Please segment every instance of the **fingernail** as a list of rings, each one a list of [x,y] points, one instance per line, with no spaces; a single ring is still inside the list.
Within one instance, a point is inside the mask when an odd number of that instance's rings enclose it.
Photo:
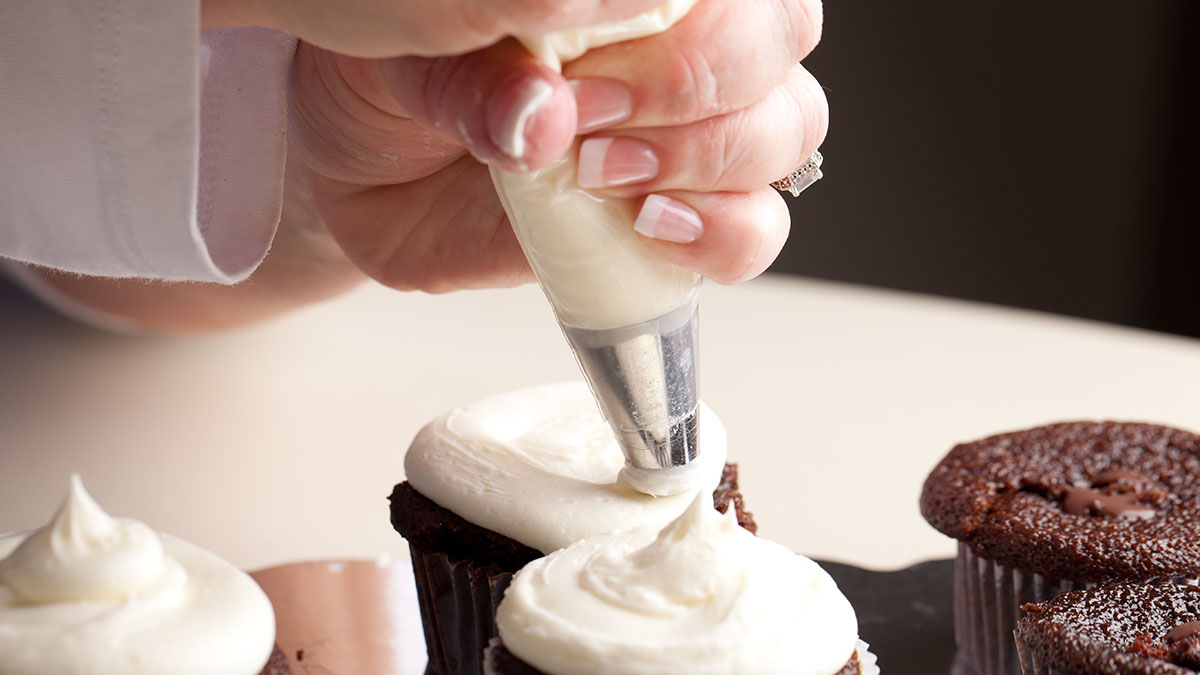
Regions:
[[[659,160],[652,146],[634,138],[588,138],[580,145],[577,172],[577,182],[582,187],[589,188],[610,187],[637,183],[656,177],[659,172]]]
[[[493,143],[507,156],[514,159],[520,159],[524,157],[529,147],[527,136],[529,123],[541,106],[549,100],[554,93],[554,89],[551,84],[539,78],[531,76],[522,76],[520,80],[507,87],[502,87],[498,100],[489,101],[487,121],[488,133]]]
[[[645,199],[634,224],[634,230],[647,237],[677,243],[688,243],[696,240],[703,231],[702,222],[697,212],[682,202],[657,194],[651,194]]]
[[[578,120],[577,134],[584,134],[622,122],[630,118],[632,114],[632,95],[628,89],[618,81],[601,78],[587,78],[569,81],[576,99]]]

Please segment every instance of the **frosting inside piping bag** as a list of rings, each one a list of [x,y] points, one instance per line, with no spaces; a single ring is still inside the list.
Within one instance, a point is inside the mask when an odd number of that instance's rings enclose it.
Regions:
[[[492,168],[493,180],[518,238],[549,301],[562,324],[585,329],[606,329],[630,325],[661,316],[685,304],[700,284],[700,276],[666,263],[651,253],[631,227],[636,216],[634,199],[602,197],[575,183],[577,144],[562,159],[534,173],[520,174]],[[634,18],[590,27],[517,38],[536,56],[556,68],[595,47],[643,37],[666,30],[686,14],[696,0],[672,0]]]

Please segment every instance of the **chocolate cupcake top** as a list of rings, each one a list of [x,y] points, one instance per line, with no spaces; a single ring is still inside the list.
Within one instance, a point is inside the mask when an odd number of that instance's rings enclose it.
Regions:
[[[1085,582],[1130,582],[1200,577],[1200,436],[1159,425],[1110,422],[1068,422],[999,435],[956,446],[926,479],[920,502],[923,516],[938,530],[969,545],[976,554],[1014,568],[1043,575],[1049,579]]]
[[[1047,602],[1022,607],[1028,614],[1017,624],[1017,642],[1037,655],[1038,660],[1067,675],[1121,674],[1126,675],[1189,675],[1200,671],[1200,587],[1166,585],[1158,586],[1125,585],[1100,587],[1062,594]]]

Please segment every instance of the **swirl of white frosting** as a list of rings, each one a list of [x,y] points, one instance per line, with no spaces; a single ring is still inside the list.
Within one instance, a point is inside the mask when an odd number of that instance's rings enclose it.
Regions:
[[[0,537],[0,671],[6,675],[45,674],[173,674],[252,675],[262,670],[274,643],[274,612],[262,589],[244,573],[210,553],[175,538],[158,534],[139,521],[111,518],[88,496],[77,476],[72,476],[69,493],[50,524],[36,532]]]
[[[631,675],[683,672],[715,675],[733,673],[832,675],[844,667],[859,646],[855,613],[828,574],[810,560],[739,528],[735,516],[714,511],[710,495],[700,494],[684,514],[664,528],[646,527],[585,539],[526,566],[514,578],[495,616],[502,642],[513,654],[540,670],[557,675],[596,674]]]
[[[77,475],[72,475],[69,498],[63,504],[50,525],[31,534],[0,565],[0,582],[9,588],[16,600],[24,604],[42,604],[58,602],[112,600],[139,591],[154,582],[163,566],[173,564],[164,558],[162,545],[157,535],[143,523],[128,519],[115,519],[107,515],[83,489]]]
[[[661,527],[682,513],[698,492],[710,493],[717,487],[726,456],[725,431],[716,415],[702,404],[698,416],[700,443],[704,450],[695,462],[697,468],[687,474],[695,484],[670,496],[654,497],[628,488],[620,478],[625,459],[584,382],[535,386],[486,398],[441,416],[419,431],[405,457],[406,478],[417,491],[472,523],[497,532],[543,552],[554,551],[584,537],[645,524]]]

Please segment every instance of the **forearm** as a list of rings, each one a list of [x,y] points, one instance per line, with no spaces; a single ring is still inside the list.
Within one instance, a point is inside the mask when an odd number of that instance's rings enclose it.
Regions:
[[[126,320],[143,329],[155,332],[197,332],[221,330],[255,323],[306,305],[333,297],[354,287],[365,278],[359,273],[345,273],[316,265],[302,265],[273,254],[248,280],[232,287],[211,283],[171,282],[79,276],[55,271],[39,270],[38,274],[54,289],[72,301],[116,318]]]
[[[304,184],[288,170],[284,197],[283,217],[270,252],[264,261],[247,280],[232,286],[213,283],[171,282],[135,279],[118,279],[84,276],[43,269],[34,270],[42,281],[71,302],[154,332],[199,332],[242,326],[274,317],[305,305],[335,297],[356,287],[367,278],[345,256],[311,209]]]

